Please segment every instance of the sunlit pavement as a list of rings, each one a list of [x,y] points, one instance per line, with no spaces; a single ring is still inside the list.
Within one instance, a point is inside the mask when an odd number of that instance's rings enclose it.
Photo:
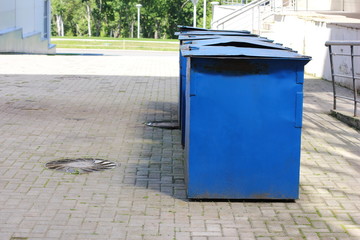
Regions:
[[[148,127],[142,123],[149,121],[177,119],[178,81],[178,56],[176,52],[106,51],[97,50],[91,55],[70,55],[50,56],[28,55],[0,55],[0,192],[0,239],[120,239],[213,240],[217,239],[300,240],[333,240],[360,239],[360,133],[328,115],[332,101],[331,84],[325,81],[308,77],[305,81],[304,124],[303,130],[300,199],[295,202],[247,202],[231,201],[213,202],[209,201],[191,202],[186,199],[184,179],[184,153],[180,143],[180,130],[167,130]],[[114,169],[86,174],[72,174],[53,171],[45,168],[44,163],[64,158],[98,158],[115,162],[118,166]],[[345,95],[349,93],[346,89],[342,89]]]

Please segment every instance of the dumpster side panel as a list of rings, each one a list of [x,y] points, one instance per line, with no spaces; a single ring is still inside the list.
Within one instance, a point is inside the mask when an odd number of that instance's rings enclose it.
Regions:
[[[187,132],[186,139],[189,143],[186,149],[188,172],[188,198],[266,199],[298,199],[300,158],[301,128],[298,114],[302,107],[302,99],[299,105],[299,97],[302,93],[302,84],[297,82],[297,76],[301,75],[304,63],[300,61],[288,60],[240,59],[217,59],[191,58],[191,70],[186,92],[188,113],[186,117]]]
[[[185,141],[185,129],[186,101],[185,93],[186,89],[186,74],[187,58],[182,56],[181,51],[180,52],[180,73],[179,92],[179,123],[181,131],[181,142],[184,147]]]
[[[179,52],[179,88],[178,105],[178,120],[180,128],[181,130],[181,116],[182,100],[182,80],[183,82],[182,73],[182,67],[183,69],[182,62],[182,54],[180,50]]]
[[[185,182],[186,186],[189,186],[189,154],[190,144],[189,146],[190,140],[190,136],[189,138],[190,132],[190,105],[189,98],[190,100],[190,95],[189,90],[190,92],[190,87],[187,87],[190,85],[191,67],[191,58],[186,58],[186,63],[185,61],[186,68],[185,72],[186,72],[185,82],[184,87],[185,85],[185,99],[187,102],[187,104],[185,104],[184,119],[184,127],[182,130],[182,134],[184,134],[184,139],[181,139],[184,141],[185,153],[185,164],[184,162],[185,170]]]

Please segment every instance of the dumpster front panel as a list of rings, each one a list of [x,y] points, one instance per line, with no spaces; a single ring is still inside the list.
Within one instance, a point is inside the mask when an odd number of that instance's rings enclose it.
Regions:
[[[298,199],[300,161],[301,127],[298,114],[302,109],[302,101],[299,97],[302,93],[302,84],[297,82],[297,76],[303,74],[303,67],[306,61],[297,61],[285,59],[227,59],[191,58],[191,68],[186,86],[186,97],[187,101],[186,110],[186,150],[188,198],[227,199]]]

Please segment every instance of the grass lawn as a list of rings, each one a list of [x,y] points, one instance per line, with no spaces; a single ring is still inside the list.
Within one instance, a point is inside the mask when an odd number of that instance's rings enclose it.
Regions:
[[[58,48],[71,48],[94,49],[110,49],[133,50],[144,50],[167,51],[178,51],[179,47],[178,40],[174,39],[137,39],[127,39],[105,38],[99,38],[91,37],[93,38],[85,37],[54,37],[51,39],[51,43],[56,44]]]

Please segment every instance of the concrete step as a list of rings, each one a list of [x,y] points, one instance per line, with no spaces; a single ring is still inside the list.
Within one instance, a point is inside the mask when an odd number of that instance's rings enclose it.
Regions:
[[[42,38],[41,33],[37,32],[28,33],[24,35],[22,28],[13,28],[8,30],[0,32],[0,52],[5,53],[29,53],[44,54],[55,53],[56,49],[54,45],[49,45],[48,39]]]

